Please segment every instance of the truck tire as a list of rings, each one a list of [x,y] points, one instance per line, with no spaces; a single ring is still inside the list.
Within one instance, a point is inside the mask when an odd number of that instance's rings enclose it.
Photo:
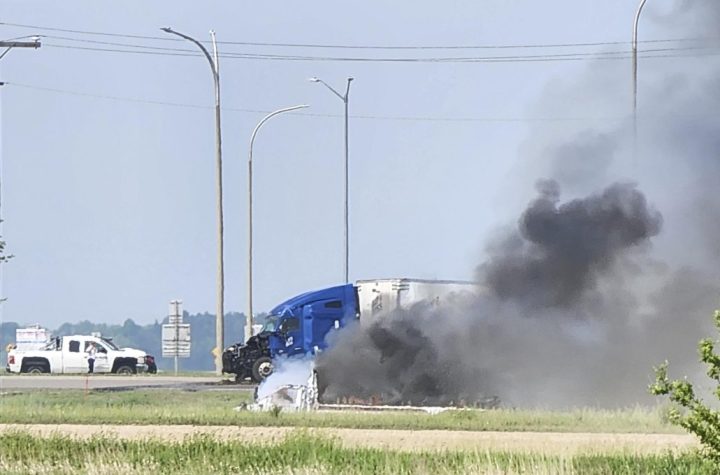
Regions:
[[[36,358],[28,357],[23,359],[20,370],[20,373],[30,373],[35,374],[46,373],[50,373],[50,366],[48,361],[44,358]]]
[[[263,381],[273,373],[273,367],[271,358],[266,356],[262,356],[255,361],[252,366],[252,380],[257,383],[259,383]]]
[[[135,374],[135,372],[133,368],[127,365],[121,365],[116,369],[115,373],[119,375],[128,375]]]

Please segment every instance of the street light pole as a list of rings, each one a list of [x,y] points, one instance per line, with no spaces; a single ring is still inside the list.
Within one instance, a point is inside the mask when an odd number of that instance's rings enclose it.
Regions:
[[[298,105],[277,110],[267,115],[257,124],[252,133],[250,141],[248,161],[248,254],[248,314],[246,319],[245,334],[246,343],[254,334],[252,326],[254,321],[253,314],[253,170],[252,166],[253,156],[253,147],[256,135],[259,130],[268,120],[277,115],[296,110],[309,107],[308,105]]]
[[[638,81],[638,28],[640,16],[647,0],[641,0],[634,19],[632,44],[633,92],[633,135],[634,157],[635,162],[637,162],[637,103]]]
[[[189,36],[166,27],[160,29],[167,33],[176,35],[197,45],[204,54],[210,65],[214,81],[215,103],[216,169],[216,203],[218,248],[217,261],[216,318],[216,337],[215,362],[216,372],[219,376],[222,372],[222,363],[221,356],[224,346],[224,279],[223,202],[222,177],[222,151],[220,93],[219,60],[215,32],[210,30],[213,47],[213,52],[212,56],[201,42]]]
[[[344,138],[345,152],[344,175],[344,189],[345,193],[344,200],[344,238],[345,244],[344,267],[344,283],[349,282],[349,189],[349,98],[350,85],[354,78],[350,77],[347,78],[346,90],[344,95],[341,94],[324,81],[316,77],[312,77],[309,81],[322,84],[343,101],[344,105]]]

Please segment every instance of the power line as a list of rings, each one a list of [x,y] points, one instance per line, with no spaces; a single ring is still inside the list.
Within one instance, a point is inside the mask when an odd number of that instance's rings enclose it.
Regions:
[[[559,117],[515,118],[509,117],[505,118],[449,117],[405,116],[361,115],[350,115],[352,119],[373,120],[406,121],[431,122],[502,122],[506,123],[513,122],[568,122],[591,121],[615,121],[624,120],[624,117],[600,117],[596,118],[582,117]],[[5,82],[6,85],[27,89],[106,100],[183,108],[202,109],[213,109],[215,106],[161,101],[156,100],[97,94],[12,82]],[[250,113],[255,114],[268,114],[269,110],[234,108],[223,108],[222,110],[228,112]],[[339,118],[343,116],[336,114],[326,114],[302,112],[292,112],[293,115],[309,117],[330,118]]]
[[[398,60],[406,60],[420,59],[441,61],[442,60],[462,60],[485,59],[512,59],[528,57],[559,57],[582,56],[623,54],[632,54],[630,50],[623,51],[614,51],[563,53],[532,55],[499,56],[481,57],[471,57],[409,58],[381,58],[379,59]],[[126,43],[92,40],[61,36],[46,35],[45,38],[76,42],[128,48],[136,48],[161,51],[167,51],[175,53],[192,53],[198,55],[197,50],[189,49],[170,48]],[[305,56],[275,55],[265,54],[224,52],[223,54],[227,57],[236,55],[253,57],[257,56],[279,58],[316,58]],[[673,48],[662,48],[640,51],[643,52],[654,52],[687,50],[698,49],[698,47],[677,47]],[[357,58],[360,59],[376,59],[374,58]]]
[[[630,45],[630,41],[618,41],[532,44],[468,45],[356,45],[338,44],[304,43],[255,42],[245,41],[218,41],[218,44],[267,47],[304,48],[344,49],[381,50],[446,50],[469,49],[508,49],[541,48],[591,47],[619,45]],[[72,29],[23,24],[0,22],[1,25],[18,28],[69,33],[83,35],[139,39],[158,41],[170,41],[177,42],[182,40],[168,37],[104,32]],[[675,38],[673,39],[655,39],[638,41],[641,43],[651,44],[655,43],[690,42],[717,40],[717,38]]]
[[[458,57],[421,57],[405,58],[314,56],[280,55],[225,52],[218,56],[229,59],[288,61],[315,61],[401,63],[496,63],[519,62],[546,62],[592,60],[623,60],[631,57],[631,51],[610,51],[606,52],[572,53],[500,56]],[[125,49],[56,44],[46,42],[45,47],[88,51],[165,56],[199,56],[199,53],[190,50],[170,48],[157,48],[140,45],[115,44],[127,48],[145,48],[141,50],[133,49]],[[639,51],[640,57],[645,58],[660,58],[706,56],[720,54],[720,48],[714,47],[678,47],[648,49]],[[703,54],[679,54],[682,52],[711,52]]]

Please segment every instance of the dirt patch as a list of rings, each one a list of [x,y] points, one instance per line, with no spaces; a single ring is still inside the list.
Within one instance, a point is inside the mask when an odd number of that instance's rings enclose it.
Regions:
[[[385,448],[403,451],[476,450],[496,450],[541,453],[548,455],[571,455],[581,453],[610,453],[623,452],[637,454],[661,453],[669,451],[685,451],[699,446],[697,440],[690,435],[676,434],[631,434],[585,433],[517,432],[483,432],[432,430],[411,431],[406,430],[312,428],[306,430],[313,434],[335,438],[347,447],[362,447]],[[163,425],[76,425],[72,424],[50,425],[0,424],[0,432],[22,431],[45,437],[56,434],[78,438],[89,438],[101,435],[133,440],[154,438],[172,442],[198,435],[210,435],[221,440],[231,440],[256,443],[270,443],[277,442],[298,429],[290,427],[237,427],[219,426]]]

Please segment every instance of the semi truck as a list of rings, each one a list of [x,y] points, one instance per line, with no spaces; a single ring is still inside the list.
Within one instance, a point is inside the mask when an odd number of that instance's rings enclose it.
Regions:
[[[223,350],[223,373],[235,374],[237,382],[249,379],[259,383],[272,374],[274,363],[278,358],[294,357],[311,355],[328,348],[327,336],[331,332],[340,329],[357,320],[361,324],[369,324],[399,308],[407,308],[416,303],[427,301],[437,304],[450,294],[461,292],[476,292],[476,283],[463,281],[408,279],[404,278],[363,280],[352,283],[303,293],[282,303],[271,310],[261,331],[250,337],[247,342],[234,344]]]

